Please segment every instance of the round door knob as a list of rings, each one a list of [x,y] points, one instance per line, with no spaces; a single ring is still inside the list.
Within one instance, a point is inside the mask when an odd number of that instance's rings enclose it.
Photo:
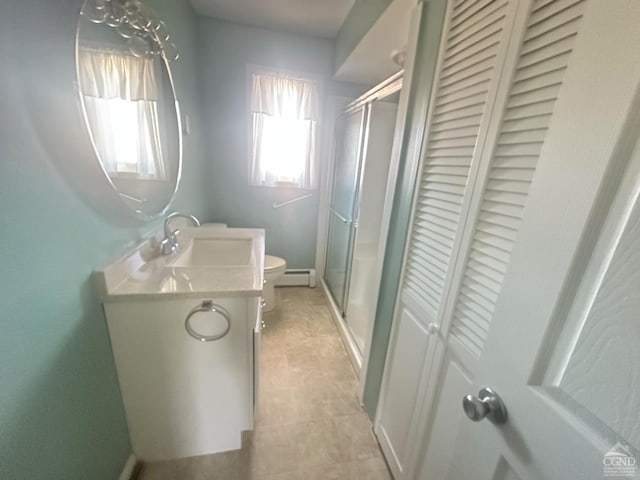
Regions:
[[[486,387],[481,389],[478,396],[468,395],[463,398],[463,408],[468,418],[477,422],[486,418],[495,424],[504,424],[507,420],[507,411],[505,406],[499,395],[490,388]]]

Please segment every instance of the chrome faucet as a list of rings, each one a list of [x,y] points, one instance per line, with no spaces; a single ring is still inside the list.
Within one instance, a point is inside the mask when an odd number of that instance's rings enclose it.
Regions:
[[[179,243],[177,239],[178,229],[172,231],[170,227],[170,221],[174,218],[181,217],[189,220],[197,227],[201,226],[199,220],[194,216],[177,212],[173,212],[166,217],[164,224],[164,238],[160,244],[163,255],[170,255],[179,251]]]

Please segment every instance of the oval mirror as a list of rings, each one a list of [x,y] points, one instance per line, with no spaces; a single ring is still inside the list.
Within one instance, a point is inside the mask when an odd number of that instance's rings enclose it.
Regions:
[[[121,201],[139,216],[148,219],[163,213],[175,195],[180,178],[182,146],[180,118],[169,63],[178,59],[178,52],[171,40],[165,24],[139,0],[85,0],[79,17],[76,44],[76,60],[79,91],[84,118],[99,165]]]

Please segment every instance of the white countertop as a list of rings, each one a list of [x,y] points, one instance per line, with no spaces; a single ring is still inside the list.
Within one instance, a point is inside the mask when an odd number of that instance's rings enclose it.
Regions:
[[[173,255],[162,255],[155,238],[145,240],[137,245],[118,260],[93,275],[103,302],[160,299],[179,299],[188,298],[246,296],[258,296],[262,294],[264,271],[264,230],[214,227],[184,227],[178,236],[180,251]],[[194,239],[251,240],[249,259],[245,265],[187,266],[176,266],[172,265],[191,244]]]

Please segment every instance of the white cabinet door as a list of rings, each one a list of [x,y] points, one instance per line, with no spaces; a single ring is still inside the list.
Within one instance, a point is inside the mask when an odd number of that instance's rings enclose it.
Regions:
[[[440,334],[447,339],[433,384],[436,399],[425,420],[427,435],[419,450],[423,465],[414,478],[429,480],[448,479],[561,479],[640,478],[640,423],[637,416],[640,403],[640,359],[637,346],[640,339],[640,150],[640,58],[636,52],[640,41],[640,1],[585,1],[581,24],[538,158],[516,237],[511,243],[487,326],[472,322],[476,317],[470,315],[465,329],[455,327],[461,315],[454,314],[448,328]],[[476,424],[465,417],[461,403],[462,394],[475,394],[486,385],[500,394],[509,415],[506,423],[498,426],[486,419]],[[529,13],[526,36],[556,9],[554,21],[560,27],[571,2],[541,1]],[[474,241],[487,238],[480,227],[484,219],[481,212],[473,230]],[[465,281],[483,278],[463,276],[458,292],[465,292]],[[471,247],[464,270],[482,274],[468,268],[475,252]],[[459,294],[452,312],[462,311]],[[511,120],[508,108],[500,124]],[[490,288],[475,299],[485,301]],[[499,179],[489,175],[484,186]],[[478,290],[491,284],[481,280]],[[502,146],[496,145],[493,159]]]
[[[251,333],[252,337],[253,371],[253,382],[252,386],[253,396],[253,401],[252,418],[255,419],[259,413],[260,391],[260,368],[261,346],[261,332],[263,327],[262,310],[265,303],[264,298],[260,297],[256,299],[249,299],[248,304],[249,318],[255,320]]]
[[[117,302],[106,303],[104,307],[133,451],[138,459],[150,462],[222,452],[241,448],[241,432],[253,429],[253,333],[254,320],[248,317],[249,305],[258,303],[256,298],[229,297],[212,299],[202,298]],[[212,301],[226,310],[230,319],[230,328],[225,336],[216,341],[204,342],[192,337],[185,329],[185,320],[194,308],[205,307],[204,301]],[[194,315],[189,321],[193,329],[206,335],[220,333],[223,324],[220,314],[204,311]]]

